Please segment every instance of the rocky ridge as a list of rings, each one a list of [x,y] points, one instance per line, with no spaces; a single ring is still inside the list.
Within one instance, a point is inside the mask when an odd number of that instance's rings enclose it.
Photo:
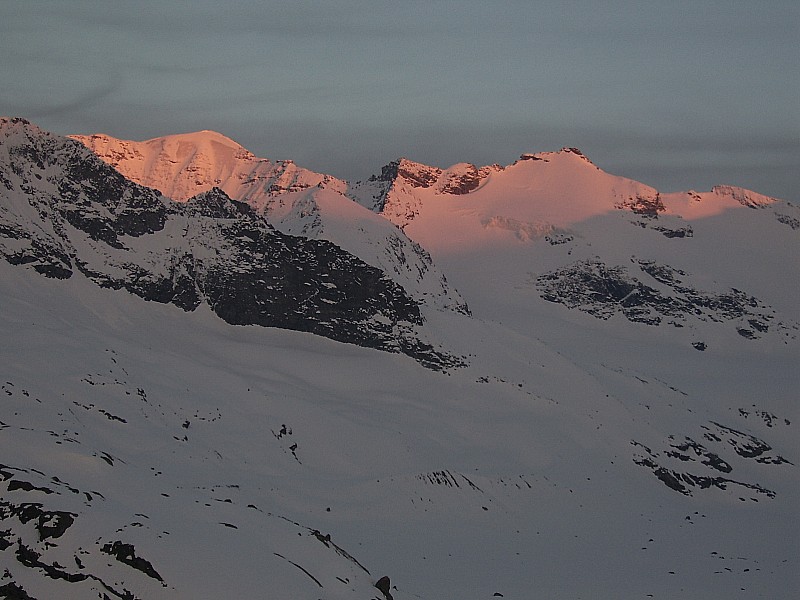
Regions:
[[[305,331],[349,343],[407,354],[431,368],[446,368],[461,363],[423,340],[420,331],[424,320],[418,303],[384,273],[329,242],[281,234],[247,204],[233,200],[217,187],[179,204],[153,190],[131,182],[76,141],[51,135],[21,119],[4,119],[0,124],[0,175],[3,185],[3,210],[0,223],[0,253],[9,263],[29,268],[45,276],[66,279],[78,272],[103,288],[124,289],[147,300],[173,304],[189,312],[205,302],[223,320],[236,325],[259,325]]]
[[[274,162],[265,158],[259,158],[232,140],[216,132],[202,131],[194,133],[172,135],[140,142],[116,139],[106,135],[72,136],[132,181],[158,190],[169,198],[183,203],[196,194],[218,187],[233,199],[247,204],[279,231],[292,235],[330,241],[385,273],[419,303],[437,309],[468,313],[466,302],[433,263],[428,253],[385,220],[355,203],[345,196],[349,184],[332,176],[318,173],[300,167],[290,160]]]
[[[374,175],[364,182],[357,182],[348,191],[348,195],[360,204],[373,211],[381,214],[403,230],[419,213],[421,201],[415,191],[420,190],[429,190],[437,195],[448,196],[458,196],[468,194],[479,188],[492,173],[502,171],[503,167],[495,164],[478,168],[470,163],[459,163],[446,169],[425,165],[403,157],[382,167],[380,175]]]

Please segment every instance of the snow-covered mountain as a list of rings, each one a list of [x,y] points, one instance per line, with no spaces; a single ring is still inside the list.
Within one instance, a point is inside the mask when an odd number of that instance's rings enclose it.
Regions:
[[[320,229],[332,231],[333,218],[382,222],[432,256],[431,270],[448,276],[472,311],[440,310],[377,269],[388,270],[318,238],[311,227],[291,237],[269,228],[276,214],[213,190],[180,204],[132,183],[78,145],[18,121],[4,120],[0,140],[0,321],[3,411],[0,415],[0,593],[13,598],[427,598],[794,598],[800,588],[796,515],[800,494],[798,419],[800,209],[791,203],[724,186],[702,193],[667,194],[602,171],[574,149],[526,155],[510,166],[436,168],[401,159],[365,183],[282,192],[272,198],[332,198]],[[316,289],[290,329],[232,325],[209,300],[209,271],[240,281],[273,281],[247,290],[265,315],[284,316],[307,283]],[[153,283],[169,300],[147,303],[141,290]],[[343,226],[338,235],[360,245],[364,232]],[[367,273],[383,293],[358,295]],[[288,288],[277,289],[280,269],[297,274]],[[326,296],[326,281],[353,293]],[[225,283],[226,298],[241,298],[242,288]],[[342,330],[378,341],[356,345]]]
[[[77,271],[101,287],[126,290],[147,300],[174,304],[187,311],[204,304],[228,323],[243,325],[254,324],[306,331],[343,341],[408,354],[435,368],[460,361],[446,356],[420,340],[417,331],[424,322],[418,303],[381,271],[326,241],[278,233],[246,204],[232,200],[219,187],[200,193],[182,203],[172,202],[155,191],[129,181],[78,142],[54,136],[25,121],[3,119],[0,124],[0,172],[7,196],[1,222],[0,257],[49,277],[67,279]]]
[[[117,139],[103,134],[70,137],[81,142],[131,180],[160,191],[166,196],[177,201],[185,201],[198,194],[214,187],[220,188],[233,198],[269,209],[281,193],[302,191],[314,187],[329,188],[342,192],[346,187],[346,183],[330,176],[318,174],[298,166],[291,160],[275,162],[256,156],[226,136],[212,131],[201,131],[192,133],[167,136],[140,142]]]
[[[197,194],[218,187],[233,199],[247,203],[281,232],[310,238],[328,240],[383,271],[416,299],[434,308],[468,312],[464,301],[432,263],[429,255],[384,219],[350,201],[344,194],[348,186],[346,182],[329,175],[319,174],[300,167],[291,161],[274,162],[257,157],[229,138],[211,130],[163,137],[141,142],[121,140],[105,135],[73,136],[128,178],[138,183],[158,190],[173,200],[184,201]]]
[[[668,322],[694,333],[692,324],[698,321],[727,322],[746,337],[781,336],[793,339],[797,334],[796,278],[798,274],[797,238],[800,227],[800,208],[790,203],[731,186],[716,186],[712,191],[662,194],[647,185],[603,172],[577,149],[565,148],[560,151],[524,155],[512,165],[481,167],[461,163],[443,171],[403,159],[384,167],[381,174],[350,191],[352,198],[388,218],[433,255],[435,261],[462,292],[478,315],[501,319],[512,309],[519,323],[541,324],[529,316],[543,298],[605,319],[617,313],[633,321],[656,324]],[[764,266],[782,264],[778,273]]]

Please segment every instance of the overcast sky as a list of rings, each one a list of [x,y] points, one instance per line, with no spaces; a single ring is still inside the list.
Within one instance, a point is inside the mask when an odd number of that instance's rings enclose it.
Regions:
[[[208,128],[226,134],[258,155],[273,159],[291,158],[307,168],[354,180],[379,172],[382,165],[400,156],[442,167],[458,162],[509,164],[521,154],[577,146],[604,170],[639,180],[663,190],[706,189],[721,182],[800,202],[800,3],[796,0],[690,0],[518,1],[440,0],[214,1],[2,0],[0,7],[0,114],[23,116],[58,134],[104,132],[116,137],[139,140]]]

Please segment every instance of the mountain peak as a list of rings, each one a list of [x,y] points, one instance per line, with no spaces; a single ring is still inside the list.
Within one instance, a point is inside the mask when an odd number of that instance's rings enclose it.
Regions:
[[[194,144],[198,146],[213,143],[221,144],[228,147],[236,149],[243,149],[243,147],[235,141],[228,137],[218,132],[211,130],[200,130],[200,131],[172,134],[151,138],[140,142],[136,141],[119,139],[104,133],[97,133],[85,135],[76,134],[65,136],[77,140],[87,145],[87,141],[97,141],[101,140],[107,143],[118,143],[139,144],[161,146],[168,146],[176,144],[185,143]]]
[[[562,147],[560,151],[558,152],[563,153],[565,153],[574,154],[585,158],[585,156],[580,149],[573,147]]]
[[[574,147],[564,147],[556,152],[551,151],[535,153],[523,153],[520,157],[517,162],[532,161],[541,161],[548,162],[552,159],[558,157],[564,157],[573,156],[578,158],[593,166],[595,166],[593,162],[579,149]]]
[[[201,193],[193,197],[188,199],[185,205],[188,212],[206,217],[218,219],[235,219],[243,216],[253,216],[254,212],[248,204],[231,199],[224,191],[217,187],[213,187],[212,189]]]
[[[245,150],[242,146],[230,138],[218,132],[211,130],[202,130],[200,131],[176,134],[154,138],[143,143],[153,142],[167,145],[173,143],[184,144],[188,143],[197,145],[199,147],[206,146],[212,144],[219,144],[237,150]]]
[[[717,185],[712,188],[711,193],[718,196],[727,196],[732,198],[744,206],[751,208],[763,208],[779,201],[774,198],[740,187],[725,185]]]
[[[9,137],[15,133],[25,133],[30,137],[31,135],[52,137],[52,134],[43,130],[33,123],[26,119],[21,117],[14,117],[0,116],[0,131],[5,137]]]
[[[12,117],[0,116],[0,126],[4,127],[6,126],[18,124],[25,126],[32,126],[32,123],[26,119],[21,117]]]
[[[427,165],[402,157],[382,167],[381,175],[373,175],[368,181],[372,183],[382,183],[390,187],[398,182],[408,184],[412,188],[432,189],[438,194],[462,195],[474,191],[490,173],[505,170],[502,166],[495,164],[478,168],[475,164],[464,162],[455,164],[445,169]]]
[[[416,162],[404,157],[401,157],[396,160],[389,163],[382,168],[380,175],[375,175],[370,178],[370,181],[379,181],[393,183],[398,179],[402,179],[414,187],[428,188],[435,183],[442,172],[441,169]]]
[[[113,138],[104,134],[69,136],[86,146],[133,181],[157,189],[175,201],[185,201],[202,192],[218,187],[231,197],[242,199],[258,198],[318,186],[344,189],[344,182],[329,176],[298,167],[291,160],[275,161],[258,157],[233,140],[215,131],[204,130],[195,132],[169,135],[140,142]]]

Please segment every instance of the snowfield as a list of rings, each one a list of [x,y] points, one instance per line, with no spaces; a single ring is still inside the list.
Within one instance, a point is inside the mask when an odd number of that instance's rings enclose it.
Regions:
[[[226,228],[241,217],[166,215],[166,230],[117,235],[127,257],[112,264],[102,257],[124,253],[58,216],[67,200],[52,196],[76,143],[56,137],[57,156],[26,150],[49,134],[3,119],[0,135],[0,398],[0,596],[19,598],[204,598],[243,597],[316,599],[563,598],[795,598],[800,588],[798,572],[800,483],[799,343],[800,207],[733,187],[672,195],[605,173],[576,150],[524,155],[515,165],[440,169],[402,159],[368,182],[274,192],[272,206],[312,206],[317,225],[284,232],[300,222],[253,200],[253,210],[280,231],[300,237],[296,251],[336,244],[358,269],[380,269],[420,307],[421,323],[406,326],[385,304],[364,304],[371,318],[340,316],[390,339],[423,341],[455,361],[431,365],[413,352],[343,341],[302,330],[229,323],[204,300],[190,309],[171,301],[101,285],[78,267],[93,248],[92,270],[129,278],[130,264],[153,265],[154,240],[223,240],[186,235],[176,222]],[[163,162],[129,142],[103,138],[101,157],[118,156],[118,168],[136,161],[148,185],[161,191]],[[259,160],[236,148],[222,166],[185,143],[218,144],[218,134],[203,132],[173,142],[216,178]],[[99,210],[85,177],[70,178],[81,211]],[[191,264],[210,260],[218,245],[209,243]],[[71,276],[52,276],[54,265],[72,265]],[[215,195],[218,210],[234,210],[231,200]],[[103,221],[119,228],[122,208]],[[169,186],[186,174],[169,170]],[[198,282],[199,299],[212,294]]]

